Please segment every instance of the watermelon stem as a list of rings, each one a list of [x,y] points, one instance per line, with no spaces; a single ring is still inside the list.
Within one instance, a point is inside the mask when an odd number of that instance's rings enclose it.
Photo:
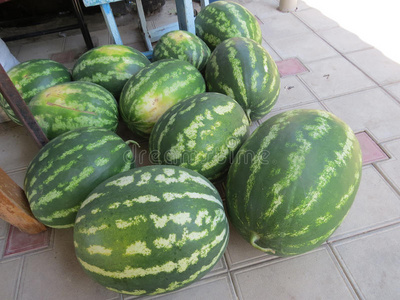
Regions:
[[[251,123],[252,125],[252,121],[250,117],[251,111],[251,109],[247,109],[245,112],[246,115],[248,119],[250,125]]]
[[[133,140],[128,140],[124,142],[126,143],[124,144],[128,145],[128,146],[133,144],[138,146],[140,149],[140,147],[139,143]]]
[[[257,233],[253,232],[250,241],[251,245],[257,249],[268,253],[275,254],[276,251],[270,248],[264,248],[255,243],[260,240],[260,236]]]

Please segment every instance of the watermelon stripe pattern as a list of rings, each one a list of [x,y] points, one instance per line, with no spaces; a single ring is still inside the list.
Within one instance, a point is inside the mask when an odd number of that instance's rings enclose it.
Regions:
[[[229,172],[227,186],[227,206],[232,222],[244,237],[256,248],[280,256],[288,256],[306,252],[318,246],[326,240],[340,224],[347,213],[355,197],[361,179],[362,159],[360,147],[354,133],[346,124],[328,112],[315,110],[293,110],[273,117],[261,125],[245,143],[239,151]],[[253,199],[263,199],[258,201]]]
[[[146,56],[139,51],[128,46],[120,45],[105,45],[93,49],[85,53],[78,59],[73,68],[72,73],[73,80],[92,82],[102,86],[112,93],[115,98],[118,99],[125,83],[128,80],[139,71],[150,63]]]
[[[33,213],[37,219],[49,227],[58,228],[73,227],[76,214],[82,202],[94,187],[106,179],[120,172],[126,171],[131,168],[133,157],[130,149],[119,136],[112,132],[102,128],[89,127],[70,131],[56,138],[43,147],[32,161],[28,167],[24,183],[25,191]]]
[[[252,39],[260,45],[262,42],[262,32],[257,20],[254,15],[240,4],[232,2],[221,1],[217,1],[203,8],[195,19],[195,24],[196,34],[203,40],[204,40],[211,50],[214,50],[216,46],[225,40],[234,37],[243,37]]]
[[[150,136],[149,144],[154,162],[161,164],[173,164],[194,170],[212,181],[220,179],[225,174],[234,155],[243,142],[247,139],[249,132],[249,121],[243,109],[231,98],[225,95],[216,93],[202,93],[186,99],[180,102],[167,111],[156,124]]]
[[[155,123],[168,108],[180,101],[194,95],[205,92],[205,82],[200,72],[188,62],[174,59],[164,59],[159,61],[155,62],[144,68],[129,80],[124,87],[119,104],[121,115],[130,130],[140,135],[148,137]]]
[[[61,84],[54,86],[42,91],[33,98],[29,104],[29,107],[36,120],[48,138],[52,139],[61,134],[73,129],[91,126],[102,127],[112,131],[116,130],[118,123],[118,107],[115,98],[105,88],[93,83],[76,81]]]
[[[245,38],[232,38],[223,42],[214,50],[206,67],[206,71],[205,76],[208,90],[212,92],[216,92],[225,94],[234,99],[240,104],[247,113],[251,120],[256,120],[260,119],[270,112],[275,104],[278,98],[280,90],[280,76],[276,65],[274,61],[266,50],[252,40]]]
[[[204,68],[211,54],[211,52],[207,45],[200,38],[193,34],[189,32],[181,30],[176,30],[167,33],[163,35],[157,43],[154,49],[153,58],[155,62],[162,59],[177,59],[189,62],[200,71]]]
[[[82,204],[76,219],[74,234],[74,244],[78,259],[84,270],[97,281],[109,289],[121,293],[139,295],[164,293],[181,288],[200,278],[216,264],[222,255],[227,245],[229,233],[229,228],[220,196],[214,186],[205,178],[193,171],[175,166],[147,166],[119,174],[104,182],[95,189]]]
[[[58,84],[71,81],[71,76],[67,68],[58,62],[47,59],[34,59],[19,64],[8,71],[8,75],[19,93],[26,103],[28,104],[33,97],[40,92],[45,89]],[[22,125],[8,104],[4,97],[0,94],[0,107],[2,107],[11,120],[18,124]]]

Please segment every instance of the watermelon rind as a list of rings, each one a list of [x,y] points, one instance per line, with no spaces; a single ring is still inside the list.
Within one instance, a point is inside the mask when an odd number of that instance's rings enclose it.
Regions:
[[[32,212],[37,219],[47,226],[55,228],[65,228],[73,226],[78,209],[89,193],[99,184],[110,177],[133,168],[133,155],[128,145],[115,133],[102,128],[90,127],[72,130],[57,137],[43,147],[29,164],[25,178],[24,187]]]
[[[257,249],[279,256],[289,256],[304,253],[313,249],[325,242],[341,223],[347,214],[354,200],[360,183],[362,170],[362,156],[358,140],[349,126],[331,113],[320,110],[307,110],[297,109],[278,114],[261,124],[239,150],[229,171],[226,189],[226,201],[228,214],[232,223],[242,236]]]
[[[241,37],[235,37],[224,41],[214,50],[206,66],[205,73],[205,77],[208,91],[213,92],[223,93],[236,100],[243,108],[252,121],[259,120],[268,114],[273,108],[278,99],[280,92],[280,77],[278,69],[274,61],[268,52],[261,46],[250,39]]]
[[[99,85],[93,83],[80,81],[75,81],[57,85],[42,91],[33,98],[28,105],[33,115],[48,139],[52,139],[70,130],[90,126],[101,127],[112,131],[116,131],[118,124],[118,106],[116,101],[112,94],[104,88]]]
[[[45,89],[58,84],[71,81],[71,75],[67,68],[60,63],[49,59],[33,59],[21,63],[15,66],[8,71],[7,74],[24,101],[28,104],[36,94]],[[12,121],[20,125],[23,125],[9,105],[5,98],[0,94],[0,106]]]
[[[192,65],[188,62],[175,59],[164,59],[152,63],[148,66],[144,68],[131,78],[125,85],[121,94],[119,105],[121,117],[131,131],[141,136],[148,138],[154,125],[166,110],[183,99],[205,92],[205,82],[201,73]]]
[[[149,145],[151,156],[155,163],[177,165],[194,170],[212,181],[217,181],[225,175],[235,154],[243,142],[249,137],[249,120],[240,105],[233,99],[225,95],[217,93],[202,93],[183,100],[172,107],[158,120],[150,136]]]
[[[72,70],[72,78],[76,81],[86,81],[98,84],[105,88],[112,93],[114,97],[118,100],[123,87],[129,79],[143,68],[151,63],[144,54],[134,48],[124,45],[103,45],[90,50],[79,57]]]
[[[163,59],[177,59],[187,61],[201,71],[205,66],[211,54],[209,47],[197,36],[187,31],[181,30],[175,30],[167,33],[162,36],[154,48],[153,55],[153,60],[156,61]]]
[[[222,202],[217,190],[208,180],[196,172],[181,167],[156,165],[138,168],[116,175],[97,186],[82,204],[77,216],[74,229],[74,242],[77,259],[87,274],[99,283],[109,289],[120,293],[138,295],[154,295],[173,291],[184,287],[198,280],[212,269],[222,256],[228,243],[229,229]]]
[[[250,38],[260,45],[262,42],[262,34],[260,26],[255,16],[247,9],[238,3],[225,1],[217,1],[212,3],[211,3],[200,11],[195,20],[195,27],[196,33],[209,47],[212,50],[222,42],[227,39],[234,37],[241,37]]]

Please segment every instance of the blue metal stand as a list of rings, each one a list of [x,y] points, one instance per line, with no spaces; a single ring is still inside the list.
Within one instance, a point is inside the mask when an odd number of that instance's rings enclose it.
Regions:
[[[153,51],[152,43],[158,41],[162,35],[173,30],[179,29],[188,31],[195,34],[194,16],[192,0],[176,0],[176,5],[178,18],[178,22],[161,27],[152,30],[148,30],[145,16],[142,4],[142,0],[136,0],[139,18],[147,48],[149,51]],[[109,31],[113,38],[115,43],[122,45],[123,43],[121,38],[109,3],[116,2],[122,0],[83,0],[83,2],[86,7],[100,5],[104,17]],[[209,0],[200,0],[202,9],[209,4]]]

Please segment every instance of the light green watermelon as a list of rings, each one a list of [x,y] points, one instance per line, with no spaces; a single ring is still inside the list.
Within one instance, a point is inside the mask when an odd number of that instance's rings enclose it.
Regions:
[[[220,179],[227,171],[235,153],[247,138],[249,133],[249,121],[245,113],[238,103],[228,96],[217,93],[202,93],[181,101],[169,109],[157,122],[150,136],[149,145],[153,160],[160,164],[174,164],[194,170],[213,181]]]
[[[236,37],[224,41],[214,50],[206,66],[205,76],[208,91],[213,92],[217,92],[225,94],[236,100],[243,108],[252,121],[260,119],[270,112],[277,101],[280,91],[280,77],[277,66],[267,51],[261,46],[250,39],[246,38]]]
[[[293,110],[276,115],[262,124],[241,147],[229,171],[226,190],[226,203],[231,222],[245,239],[258,249],[274,255],[285,256],[300,254],[313,249],[325,242],[340,224],[348,212],[356,195],[361,180],[362,164],[362,155],[358,141],[350,127],[331,113],[319,110]]]
[[[260,26],[257,19],[251,12],[241,5],[237,3],[225,1],[217,1],[210,4],[200,11],[195,20],[195,27],[196,33],[210,48],[212,50],[222,42],[227,39],[234,37],[243,37],[253,39],[256,43],[261,44],[262,42],[262,34]]]
[[[211,52],[207,45],[200,38],[193,34],[187,31],[181,30],[174,30],[176,31],[171,31],[163,35],[157,43],[154,49],[153,54],[153,60],[155,61],[163,59],[177,59],[187,61],[201,71],[205,66],[211,54]]]
[[[86,273],[106,288],[120,293],[138,295],[153,295],[172,291],[182,288],[199,279],[212,269],[222,256],[228,243],[229,229],[222,202],[217,190],[206,178],[191,170],[175,166],[147,166],[125,172],[108,179],[93,190],[83,203],[77,215],[74,230],[74,242],[77,259]]]
[[[43,147],[28,166],[24,184],[26,194],[33,213],[37,219],[47,226],[55,228],[64,228],[73,226],[77,212],[81,204],[92,190],[99,184],[110,177],[119,173],[130,169],[133,164],[133,155],[128,145],[116,134],[106,129],[93,127],[74,129],[57,137]]]
[[[72,73],[73,80],[93,82],[102,86],[112,93],[115,98],[118,100],[123,87],[127,81],[129,79],[139,71],[150,63],[146,56],[139,51],[128,46],[120,45],[104,45],[90,50],[82,55],[76,62],[73,68]]]
[[[144,68],[131,78],[125,85],[121,94],[119,105],[121,115],[128,128],[135,133],[147,137],[149,136],[154,125],[164,112],[173,105],[184,99],[200,93],[205,92],[205,82],[200,72],[192,65],[188,62],[174,59],[166,59],[157,61]]]
[[[33,98],[29,104],[29,107],[39,125],[48,138],[52,139],[61,134],[73,129],[91,126],[102,127],[112,131],[116,130],[118,123],[118,107],[115,98],[104,88],[96,84],[87,82],[76,81],[61,84],[54,86],[42,91]]]
[[[47,59],[35,59],[23,62],[15,66],[8,71],[8,75],[19,93],[25,102],[28,104],[33,97],[41,91],[49,87],[62,83],[71,81],[71,76],[67,68],[61,64],[55,61]],[[0,105],[11,120],[20,125],[22,124],[13,111],[5,99],[0,92]]]

